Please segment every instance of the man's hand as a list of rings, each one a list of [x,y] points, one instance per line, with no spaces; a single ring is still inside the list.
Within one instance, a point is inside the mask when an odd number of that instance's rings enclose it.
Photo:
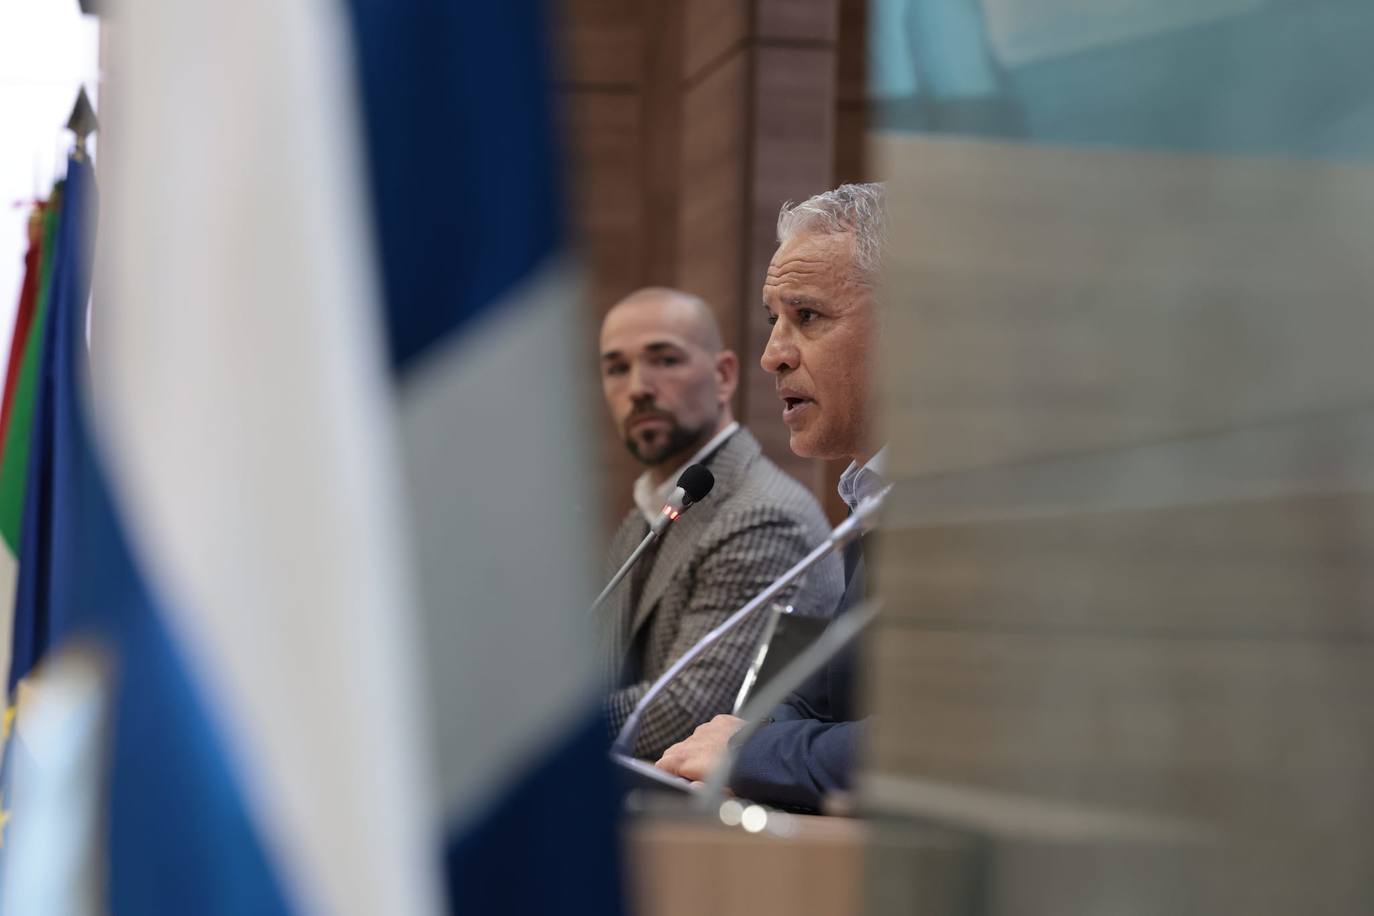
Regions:
[[[728,715],[718,715],[709,721],[696,727],[691,737],[668,748],[657,762],[655,766],[670,773],[695,781],[704,781],[716,767],[725,755],[728,741],[745,723],[742,719]]]

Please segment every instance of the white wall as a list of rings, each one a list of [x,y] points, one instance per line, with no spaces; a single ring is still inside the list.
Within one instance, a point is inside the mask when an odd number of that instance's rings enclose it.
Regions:
[[[65,157],[73,138],[64,128],[79,87],[84,84],[93,104],[98,104],[98,19],[82,16],[76,0],[3,0],[0,4],[0,367],[8,357],[14,314],[22,284],[28,204],[36,194],[45,195],[64,170]]]

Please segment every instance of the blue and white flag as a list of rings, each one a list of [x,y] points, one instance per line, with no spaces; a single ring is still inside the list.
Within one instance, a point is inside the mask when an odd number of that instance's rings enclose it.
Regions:
[[[110,137],[109,309],[98,296],[92,334],[98,414],[130,530],[164,614],[152,621],[191,690],[130,671],[170,698],[154,702],[213,733],[227,773],[222,793],[151,766],[149,776],[170,779],[187,826],[204,810],[241,809],[258,848],[197,873],[181,902],[150,890],[130,913],[216,912],[435,913],[441,908],[434,809],[403,500],[362,167],[349,30],[341,8],[324,0],[190,4],[169,0],[139,0],[121,5],[115,65],[118,135]],[[154,837],[115,835],[110,869],[117,907],[123,872]],[[160,797],[150,777],[146,796],[115,800],[114,824]],[[149,710],[140,724],[154,735],[177,718]],[[116,721],[118,742],[138,740]]]
[[[120,6],[105,120],[120,127],[102,144],[108,203],[85,360],[83,320],[69,338],[82,498],[67,505],[82,532],[71,556],[80,624],[50,640],[45,663],[71,701],[34,704],[66,718],[35,731],[56,754],[78,755],[107,730],[112,765],[95,792],[55,792],[53,779],[92,779],[80,766],[35,768],[31,823],[104,824],[97,852],[77,832],[27,847],[38,866],[4,889],[22,911],[82,911],[58,894],[66,877],[104,868],[83,908],[121,914],[617,913],[620,909],[614,802],[584,608],[592,589],[583,520],[561,509],[589,487],[576,330],[579,284],[564,250],[540,5],[415,2],[185,4],[169,0],[133,0]],[[108,797],[104,818],[50,808]]]
[[[117,914],[437,913],[443,910],[438,839],[413,630],[416,620],[384,347],[369,243],[347,31],[340,9],[326,2],[202,4],[136,0],[122,5],[111,68],[119,138],[103,145],[108,203],[86,365],[84,320],[63,331],[75,422],[51,467],[72,499],[54,508],[61,520],[75,519],[63,583],[80,618],[49,641],[39,681],[80,645],[97,654],[110,674],[109,765],[98,794],[107,800],[94,911]],[[4,891],[13,913],[73,911],[54,896],[80,842],[39,847],[23,824],[75,820],[35,805],[63,801],[43,784],[72,769],[40,760],[33,788],[15,812],[15,855],[35,867],[10,871]],[[79,740],[51,740],[44,747],[78,749]]]
[[[365,108],[369,157],[387,308],[391,361],[399,384],[401,426],[426,628],[439,788],[448,836],[446,866],[454,911],[485,914],[616,913],[620,908],[614,799],[585,605],[594,593],[586,501],[596,488],[586,444],[592,370],[579,346],[580,280],[566,249],[544,6],[539,0],[457,4],[440,0],[351,0]]]

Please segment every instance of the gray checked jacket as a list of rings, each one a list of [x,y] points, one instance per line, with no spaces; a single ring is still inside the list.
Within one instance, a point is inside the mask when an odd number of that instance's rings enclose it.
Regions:
[[[756,439],[742,427],[705,461],[716,478],[711,494],[669,527],[654,552],[642,561],[652,563],[646,577],[641,571],[638,602],[631,606],[633,573],[605,605],[599,621],[608,675],[616,686],[605,704],[610,732],[615,734],[653,681],[694,644],[783,573],[827,536],[830,529],[818,504],[805,489],[764,456]],[[681,672],[646,710],[634,748],[636,756],[656,759],[668,746],[689,736],[697,725],[731,709],[768,615],[762,607]],[[844,590],[841,557],[833,555],[812,569],[801,584],[779,596],[802,613],[831,616]],[[630,511],[615,535],[608,555],[607,578],[619,567],[649,529],[638,509]]]

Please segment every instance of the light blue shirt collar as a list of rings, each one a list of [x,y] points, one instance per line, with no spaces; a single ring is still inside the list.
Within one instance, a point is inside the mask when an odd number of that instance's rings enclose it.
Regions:
[[[864,498],[878,495],[888,483],[882,475],[885,467],[886,447],[882,447],[862,468],[853,461],[843,472],[838,483],[838,494],[852,512]]]

